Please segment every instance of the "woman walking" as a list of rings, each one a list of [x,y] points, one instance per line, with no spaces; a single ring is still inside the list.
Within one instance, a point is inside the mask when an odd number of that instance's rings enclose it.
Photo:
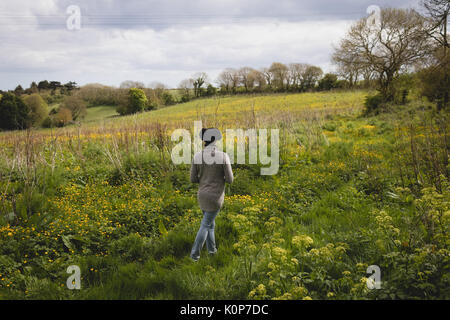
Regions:
[[[225,182],[229,183],[233,183],[233,175],[230,160],[227,154],[216,149],[216,142],[222,138],[220,131],[214,128],[207,129],[203,128],[200,134],[200,136],[205,146],[202,151],[195,154],[191,168],[190,175],[190,179],[192,183],[199,183],[199,187],[197,195],[200,207],[203,212],[203,218],[191,251],[190,257],[196,262],[200,257],[200,252],[205,242],[209,254],[215,254],[217,251],[214,233],[215,219],[223,204],[225,191]]]

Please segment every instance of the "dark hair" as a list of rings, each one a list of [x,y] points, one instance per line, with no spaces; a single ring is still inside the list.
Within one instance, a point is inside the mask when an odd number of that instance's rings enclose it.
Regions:
[[[214,128],[202,128],[201,132],[200,133],[200,138],[205,142],[205,146],[207,146],[213,142],[221,139],[222,137],[221,133],[218,129]],[[206,137],[205,135],[206,133]]]

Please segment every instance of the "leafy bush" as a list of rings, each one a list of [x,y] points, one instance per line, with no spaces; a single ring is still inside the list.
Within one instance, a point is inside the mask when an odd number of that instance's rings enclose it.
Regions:
[[[442,62],[442,64],[429,67],[420,71],[419,74],[421,94],[426,97],[431,101],[437,103],[438,109],[444,108],[448,106],[449,100],[448,93],[450,85],[450,81],[448,76],[450,67],[450,59],[447,54],[447,60]]]
[[[58,112],[56,114],[53,118],[53,122],[55,126],[62,127],[72,122],[73,118],[72,117],[72,111],[66,108],[59,108]]]
[[[365,109],[365,113],[367,114],[371,114],[375,113],[376,114],[380,112],[383,107],[384,101],[384,97],[380,94],[370,96],[369,94],[366,98],[364,103]]]
[[[27,96],[24,98],[24,102],[27,104],[31,111],[31,116],[30,114],[32,124],[36,126],[40,126],[48,114],[48,110],[47,112],[48,106],[46,102],[45,102],[39,94],[34,94]]]
[[[130,114],[143,111],[148,101],[144,91],[142,89],[132,88],[131,88],[128,93],[128,98],[127,113]]]
[[[173,96],[170,92],[164,91],[161,96],[161,97],[163,104],[167,106],[175,104],[175,100]]]
[[[8,92],[3,94],[2,98],[0,101],[0,129],[12,130],[15,129],[24,129],[29,128],[32,122],[30,116],[30,108],[24,102],[21,98],[11,93]]]

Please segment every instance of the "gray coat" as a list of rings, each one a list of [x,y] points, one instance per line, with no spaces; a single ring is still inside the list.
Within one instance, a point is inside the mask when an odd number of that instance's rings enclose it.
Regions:
[[[216,212],[221,209],[224,201],[225,189],[225,182],[229,183],[233,183],[233,174],[229,157],[227,154],[221,151],[217,150],[215,144],[213,143],[194,155],[190,173],[190,179],[192,183],[199,183],[199,187],[197,195],[200,207],[202,211],[211,212]]]

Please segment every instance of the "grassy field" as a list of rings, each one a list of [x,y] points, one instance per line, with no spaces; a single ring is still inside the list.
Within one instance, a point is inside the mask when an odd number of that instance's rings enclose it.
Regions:
[[[103,105],[101,106],[91,107],[87,108],[87,112],[85,116],[82,120],[84,122],[90,122],[105,119],[119,115],[116,111],[116,106],[113,106]],[[49,112],[53,109],[57,109],[59,106],[59,104],[52,104],[48,106],[48,110]]]
[[[108,118],[110,109],[104,106],[89,115],[92,121],[65,128],[0,134],[0,144],[4,155],[0,161],[0,298],[43,299],[415,299],[449,298],[449,226],[448,147],[447,113],[438,113],[426,102],[414,101],[392,113],[369,117],[361,117],[366,91],[255,96],[239,96],[198,100],[133,116]],[[170,133],[176,128],[193,129],[193,121],[202,119],[204,126],[216,126],[223,130],[227,128],[278,128],[280,132],[280,170],[276,176],[260,176],[261,165],[233,165],[235,182],[226,188],[225,204],[216,221],[217,255],[209,258],[204,250],[199,262],[193,263],[188,256],[201,219],[196,197],[197,186],[189,182],[189,165],[175,166],[170,160]],[[81,270],[81,290],[68,290],[66,268],[77,264]],[[381,268],[381,290],[369,290],[366,284],[370,264]]]
[[[118,126],[129,123],[131,118],[136,123],[157,121],[163,123],[174,123],[179,124],[185,122],[193,123],[192,121],[201,119],[217,126],[224,125],[247,124],[251,119],[256,117],[261,121],[267,120],[266,123],[274,123],[276,119],[283,115],[296,116],[302,115],[312,110],[315,112],[344,112],[358,110],[362,105],[366,92],[360,91],[354,91],[352,92],[288,94],[272,95],[263,96],[259,95],[252,96],[246,95],[239,96],[217,97],[207,99],[193,100],[187,103],[175,105],[169,108],[164,108],[147,113],[119,118],[110,123],[113,126]]]
[[[87,109],[87,113],[84,119],[83,120],[84,122],[88,122],[100,120],[120,115],[116,112],[116,106],[95,106],[97,107],[92,107]]]

